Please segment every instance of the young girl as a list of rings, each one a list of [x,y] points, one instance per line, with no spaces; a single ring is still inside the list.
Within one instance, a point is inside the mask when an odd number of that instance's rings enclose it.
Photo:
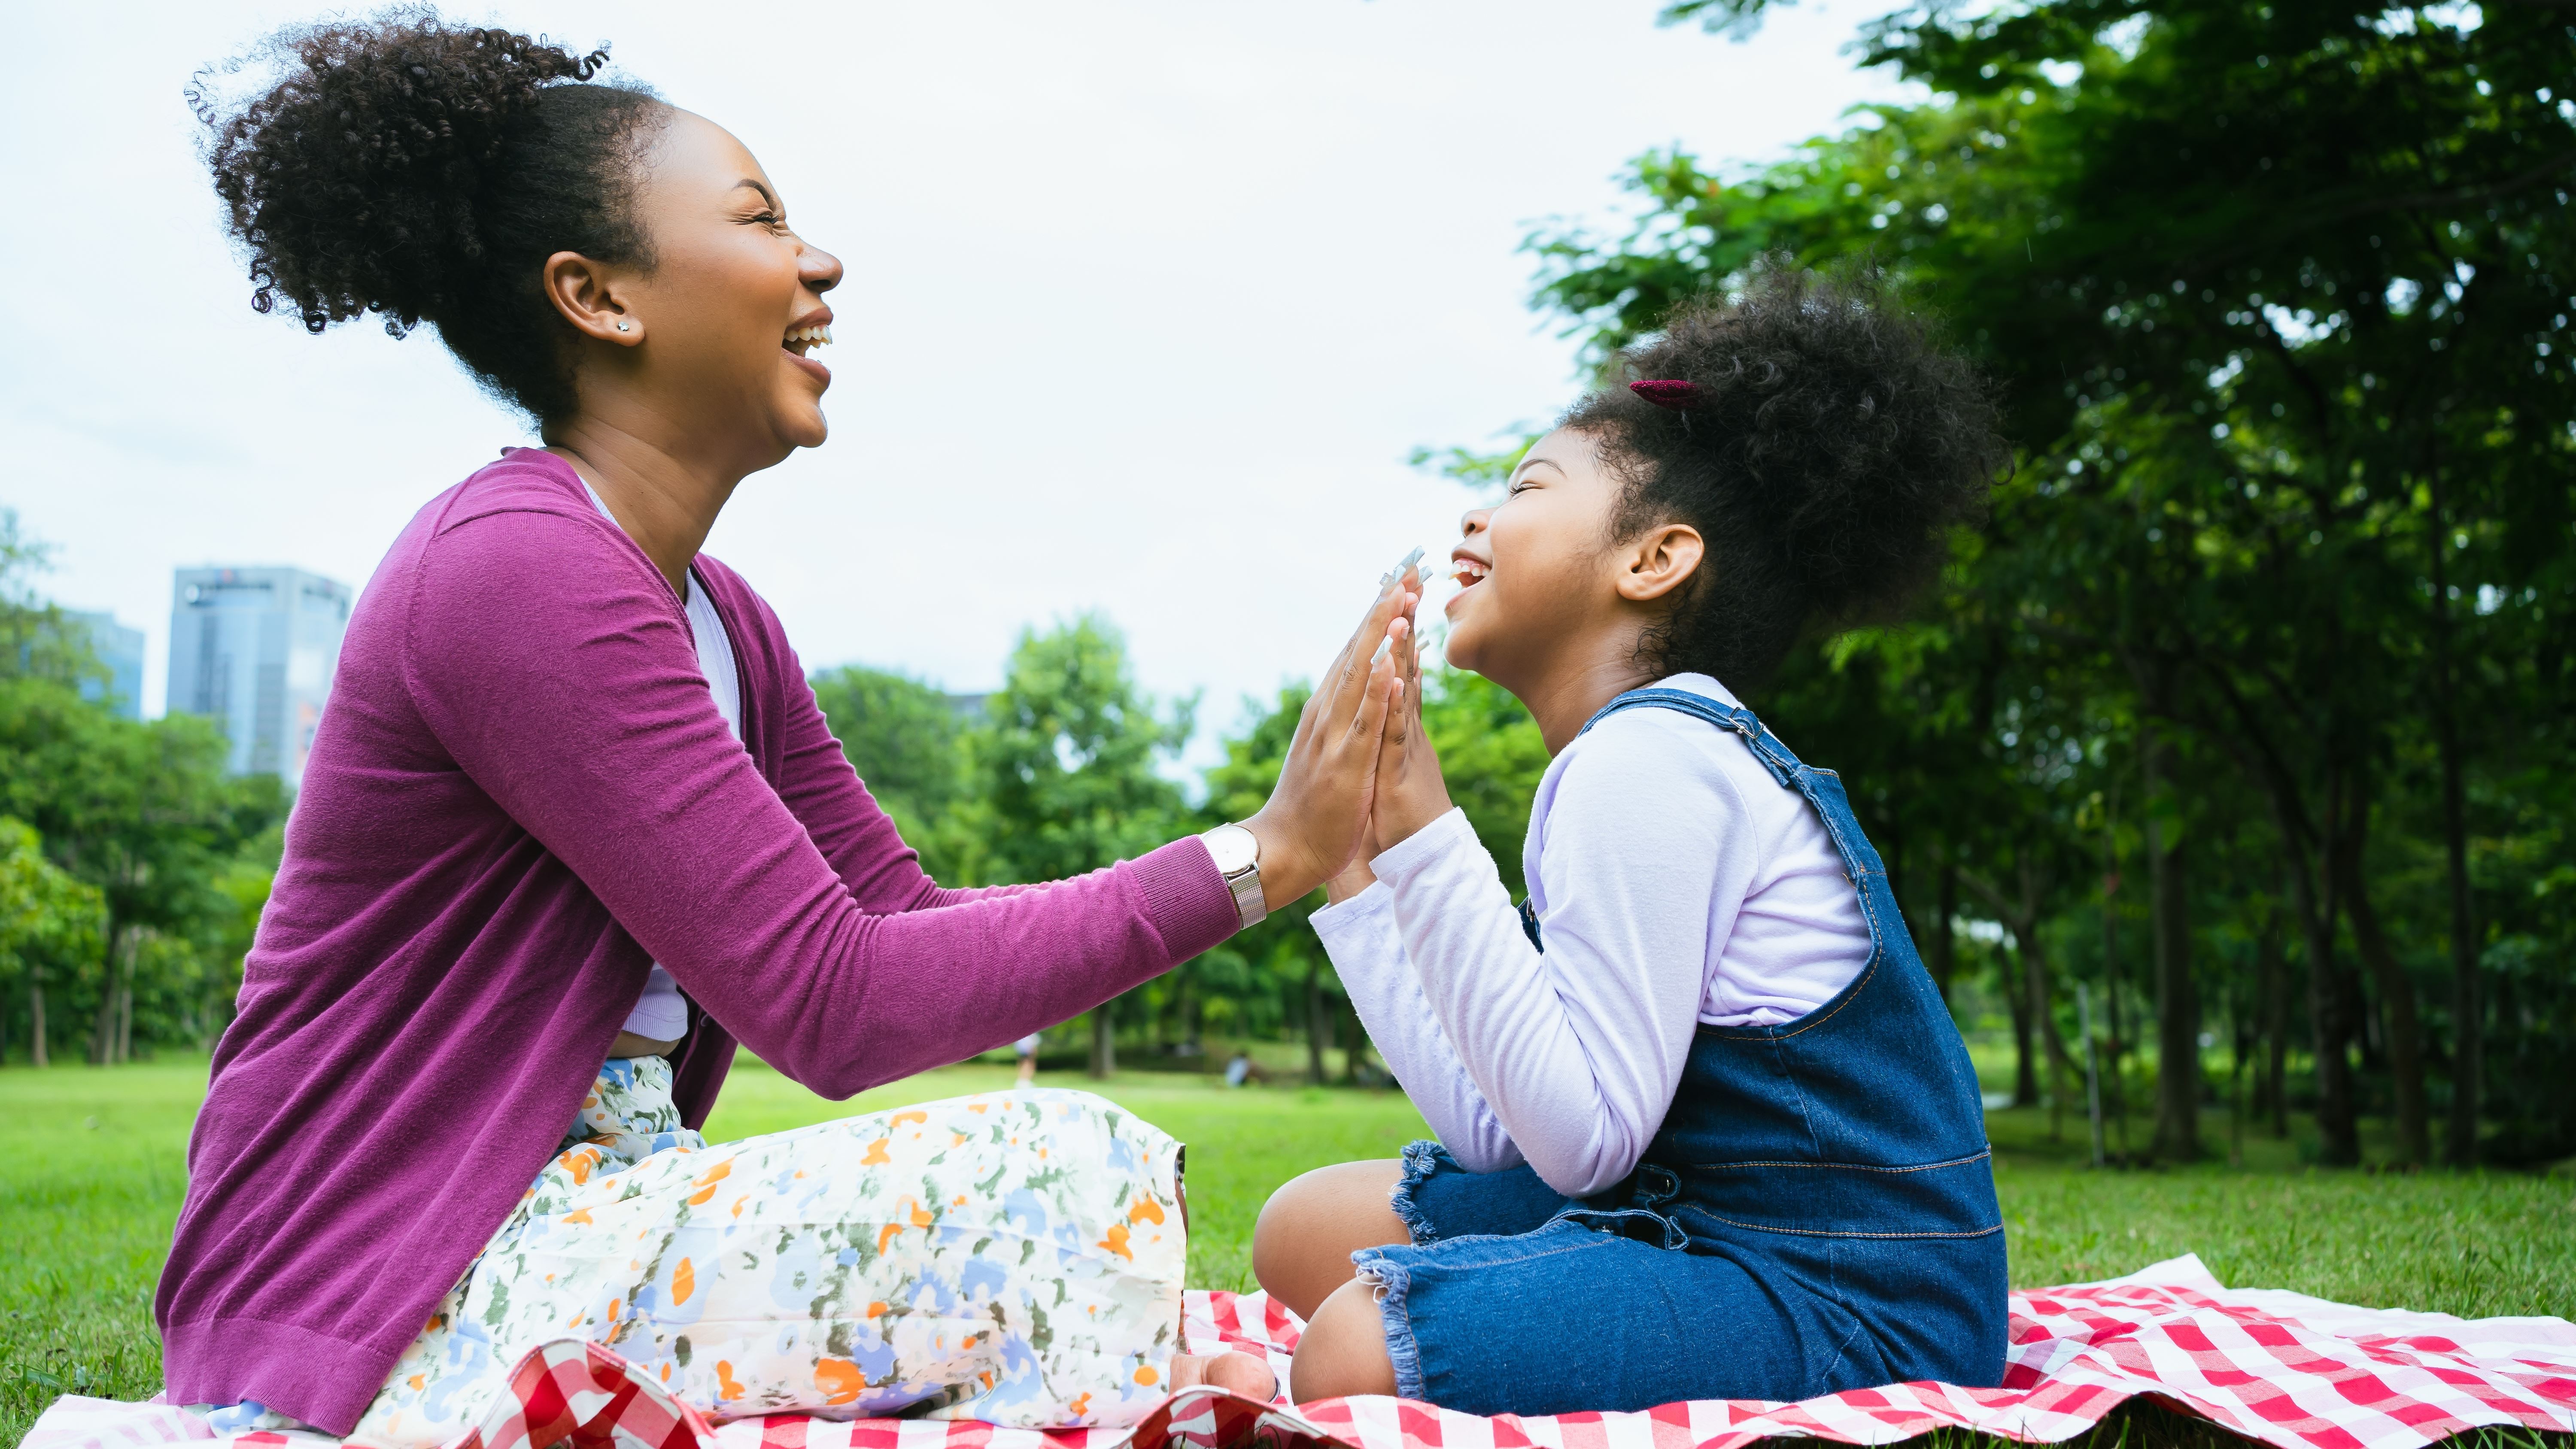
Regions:
[[[1466,515],[1446,655],[1506,687],[1530,709],[1554,758],[1536,793],[1524,851],[1529,901],[1517,915],[1490,859],[1448,798],[1412,698],[1389,727],[1373,804],[1373,840],[1313,922],[1377,1047],[1438,1135],[1393,1162],[1353,1163],[1308,1174],[1273,1195],[1257,1228],[1255,1270],[1266,1289],[1310,1320],[1291,1378],[1296,1400],[1385,1392],[1479,1414],[1630,1410],[1699,1397],[1786,1400],[1894,1381],[2000,1382],[2007,1319],[2004,1247],[1973,1069],[1835,776],[1806,766],[1740,702],[1809,630],[1891,610],[1939,570],[1952,526],[1975,516],[2003,456],[1983,385],[1865,277],[1837,282],[1774,268],[1731,305],[1695,304],[1624,360],[1637,382],[1585,398],[1518,465],[1504,503]]]

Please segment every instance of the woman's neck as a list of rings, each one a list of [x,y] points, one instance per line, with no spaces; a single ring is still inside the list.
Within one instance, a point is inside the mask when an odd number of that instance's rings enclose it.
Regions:
[[[644,552],[679,597],[685,598],[687,571],[740,478],[687,460],[633,431],[585,414],[546,428],[547,450],[565,459],[598,495],[615,522]]]

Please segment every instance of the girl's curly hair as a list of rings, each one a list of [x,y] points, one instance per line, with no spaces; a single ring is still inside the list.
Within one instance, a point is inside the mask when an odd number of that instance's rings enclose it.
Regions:
[[[1708,672],[1739,691],[1759,688],[1806,632],[1895,614],[1940,572],[1953,527],[1981,520],[1991,483],[2009,460],[1991,390],[1962,357],[1940,345],[1923,319],[1898,303],[1873,267],[1822,276],[1775,259],[1754,271],[1739,298],[1684,303],[1660,333],[1619,356],[1630,378],[1694,383],[1687,406],[1659,407],[1622,386],[1588,395],[1559,424],[1592,435],[1624,487],[1611,529],[1621,541],[1659,523],[1684,522],[1702,533],[1708,552],[1667,613],[1640,639],[1640,658],[1657,673]]]
[[[605,65],[605,49],[579,55],[508,31],[450,26],[426,8],[281,32],[254,54],[284,62],[282,79],[229,110],[213,100],[203,72],[188,97],[211,134],[206,155],[232,231],[247,249],[256,311],[285,306],[312,332],[373,311],[396,338],[426,320],[491,393],[543,421],[574,410],[571,332],[542,292],[541,263],[557,251],[649,266],[649,242],[631,216],[640,145],[664,108],[646,89],[587,82]]]

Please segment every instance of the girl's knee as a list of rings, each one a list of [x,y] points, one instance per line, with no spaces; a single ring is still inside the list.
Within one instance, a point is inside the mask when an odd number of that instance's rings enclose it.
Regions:
[[[1268,1294],[1301,1316],[1310,1315],[1351,1276],[1350,1254],[1363,1248],[1409,1242],[1409,1234],[1389,1204],[1389,1194],[1401,1175],[1402,1163],[1390,1160],[1343,1163],[1313,1170],[1281,1186],[1265,1203],[1256,1225],[1252,1252],[1254,1276]]]
[[[1292,1361],[1290,1395],[1295,1404],[1366,1394],[1392,1395],[1397,1392],[1396,1376],[1387,1344],[1383,1307],[1376,1301],[1376,1283],[1357,1277],[1334,1291],[1310,1318]]]

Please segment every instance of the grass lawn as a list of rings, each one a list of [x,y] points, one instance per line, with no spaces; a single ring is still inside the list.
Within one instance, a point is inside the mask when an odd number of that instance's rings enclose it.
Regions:
[[[2576,1318],[2576,1180],[2498,1174],[2327,1172],[2299,1166],[2292,1145],[2249,1135],[2241,1170],[2213,1163],[2165,1172],[2085,1169],[2080,1120],[2054,1141],[2040,1112],[1991,1115],[2015,1284],[2029,1286],[2113,1276],[2191,1250],[2230,1285],[2287,1288],[2349,1302],[2480,1315],[2543,1313]],[[35,1414],[60,1391],[140,1399],[159,1389],[159,1350],[149,1300],[182,1191],[187,1127],[203,1089],[204,1063],[184,1059],[112,1069],[0,1070],[0,1240],[17,1269],[0,1275],[0,1449],[14,1446]],[[1248,1290],[1250,1229],[1266,1192],[1289,1176],[1328,1161],[1392,1155],[1422,1127],[1400,1094],[1285,1088],[1227,1089],[1205,1077],[1138,1072],[1101,1085],[1053,1076],[1051,1084],[1093,1086],[1189,1143],[1193,1285]],[[731,1080],[708,1132],[718,1140],[772,1131],[858,1111],[1006,1085],[1009,1067],[970,1065],[927,1074],[838,1105],[822,1101],[763,1067],[745,1066]],[[2220,1436],[2145,1408],[2105,1425],[2099,1443],[2198,1444]],[[2487,1444],[2570,1443],[2564,1436],[2484,1434]],[[2225,1118],[2213,1113],[2209,1140],[2225,1150]]]

